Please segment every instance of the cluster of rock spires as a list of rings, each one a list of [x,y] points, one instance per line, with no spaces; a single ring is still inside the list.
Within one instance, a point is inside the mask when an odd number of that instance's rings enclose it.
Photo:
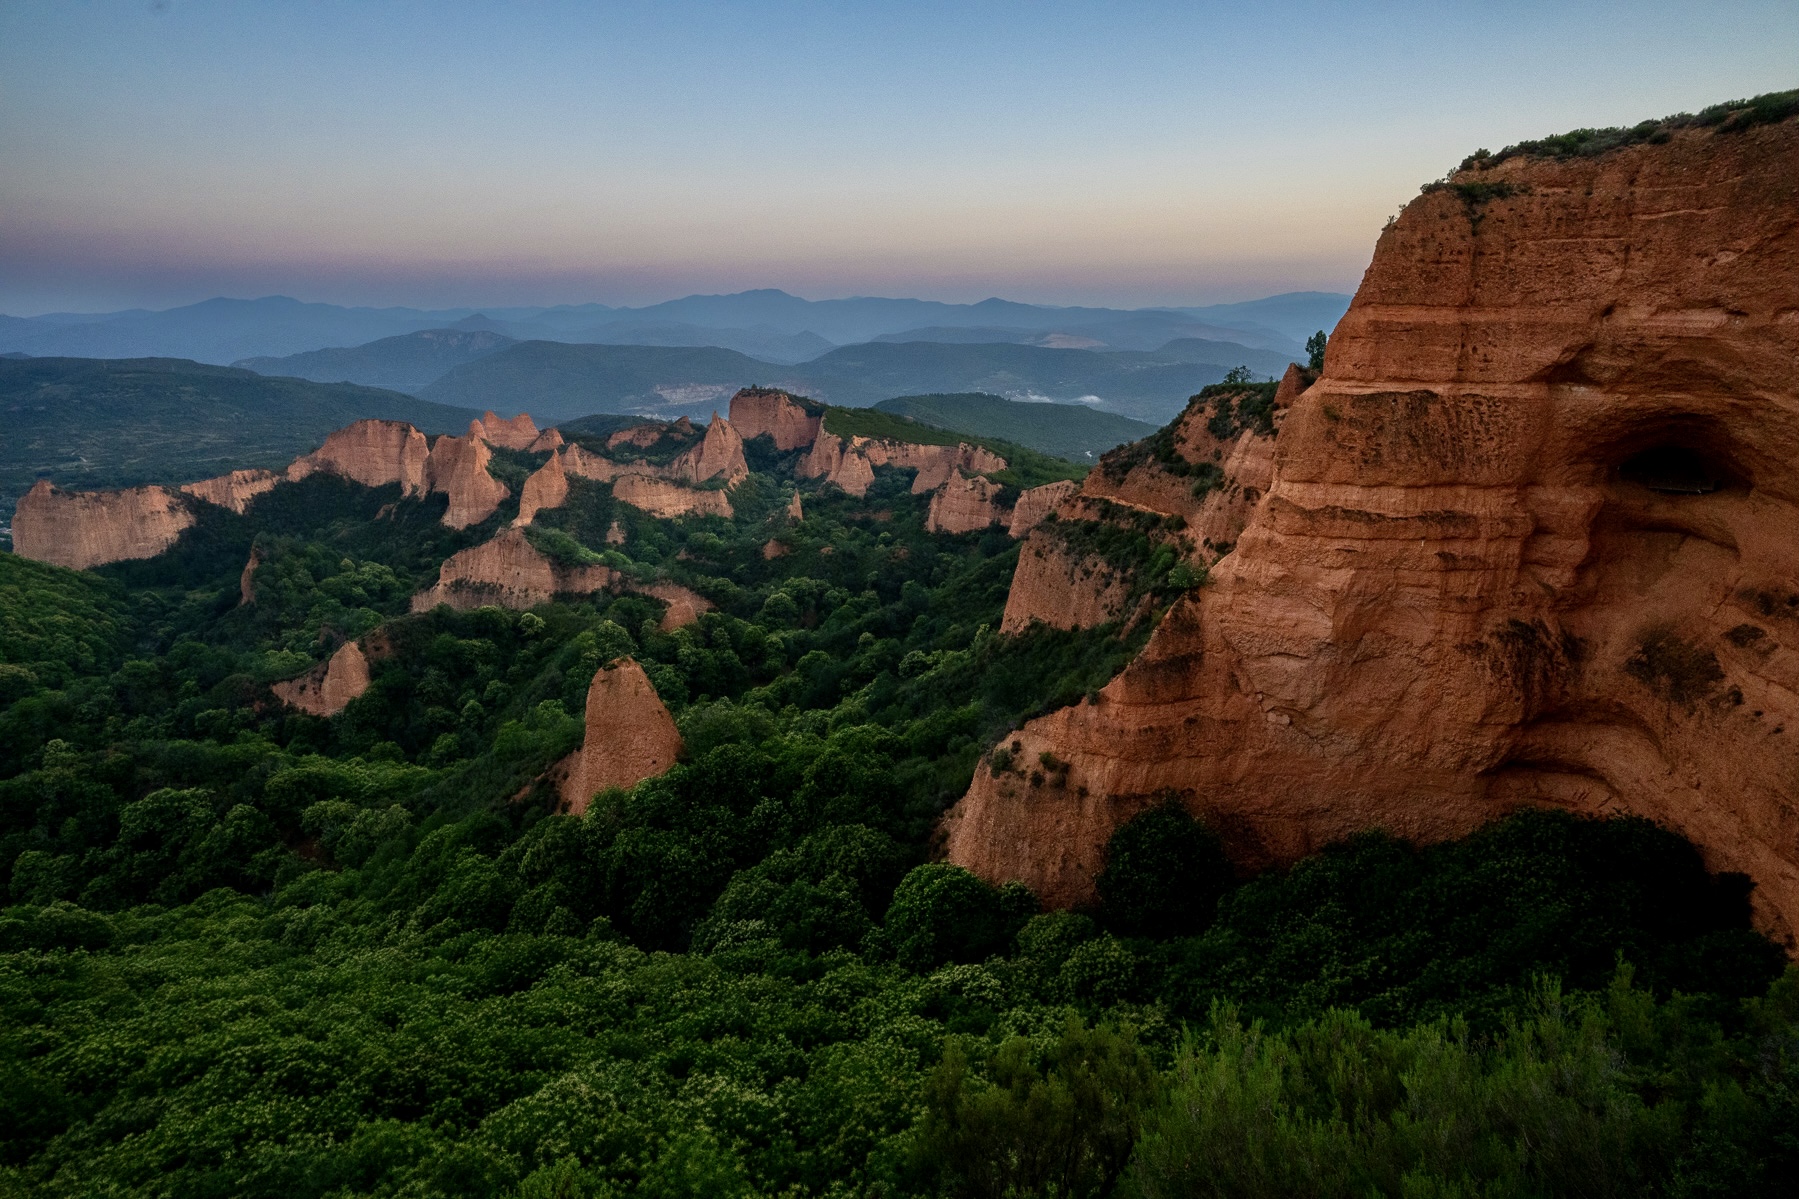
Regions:
[[[1287,862],[1368,827],[1422,842],[1455,837],[1522,805],[1649,817],[1700,845],[1710,869],[1747,873],[1759,926],[1793,947],[1799,926],[1799,260],[1799,121],[1726,132],[1693,129],[1593,157],[1515,157],[1471,166],[1414,200],[1385,232],[1316,384],[1285,388],[1276,431],[1210,447],[1188,420],[1177,431],[1181,461],[1194,468],[1216,455],[1229,496],[1214,487],[1196,512],[1146,465],[1111,475],[1099,468],[1058,512],[1107,503],[1181,514],[1219,549],[1208,583],[1177,601],[1138,658],[1094,699],[1027,723],[947,818],[947,856],[993,881],[1018,879],[1057,905],[1088,899],[1111,831],[1137,811],[1172,796],[1215,828],[1244,867]],[[1108,607],[1100,594],[1076,617],[1057,616],[1073,585],[1047,529],[1022,554],[1007,623],[1097,619]]]

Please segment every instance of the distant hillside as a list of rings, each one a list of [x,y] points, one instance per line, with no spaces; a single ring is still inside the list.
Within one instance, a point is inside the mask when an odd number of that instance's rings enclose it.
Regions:
[[[0,359],[0,516],[9,526],[15,501],[41,473],[74,490],[190,481],[246,467],[277,468],[321,443],[328,432],[360,418],[407,420],[427,432],[461,432],[475,413],[368,387],[260,377],[250,371],[171,359],[103,360],[60,358]]]
[[[950,431],[875,407],[850,408],[829,406],[824,411],[823,429],[840,437],[863,437],[927,445],[949,445],[966,442],[983,446],[1006,460],[1007,470],[988,476],[999,482],[1022,488],[1035,487],[1052,481],[1083,478],[1086,466],[1007,439]]]
[[[1219,346],[1218,354],[1242,360],[1248,357],[1275,355],[1285,360],[1300,353],[1302,343],[1278,334],[1235,329],[1205,323],[1167,313],[1143,313],[1124,319],[1092,324],[1075,323],[1049,331],[1019,328],[934,326],[880,335],[872,341],[891,343],[921,341],[957,344],[1008,343],[1058,348],[1154,351],[1177,339],[1200,340]]]
[[[898,397],[880,402],[875,408],[951,432],[1007,440],[1053,456],[1091,465],[1107,449],[1151,435],[1158,426],[1078,405],[1022,403],[979,392]]]
[[[793,363],[810,359],[835,347],[833,343],[809,331],[789,333],[764,325],[751,328],[710,327],[678,322],[655,322],[628,320],[609,322],[553,339],[584,343],[677,347],[715,347],[734,350],[765,361],[780,363]]]
[[[324,382],[348,382],[414,393],[456,367],[516,344],[514,339],[489,330],[434,329],[388,337],[357,347],[315,350],[289,356],[247,358],[232,364],[265,376],[288,377]]]
[[[454,369],[418,394],[437,402],[479,409],[491,408],[505,415],[528,410],[541,425],[602,412],[631,412],[663,417],[683,414],[706,415],[714,406],[723,411],[734,391],[749,384],[777,382],[787,369],[729,350],[714,348],[619,346],[527,341]]]
[[[1201,351],[1114,352],[1047,348],[1014,344],[874,343],[841,347],[802,364],[782,366],[724,349],[586,345],[526,341],[458,367],[419,392],[422,397],[452,405],[510,413],[527,410],[542,424],[598,412],[627,412],[666,418],[684,414],[701,417],[724,405],[737,388],[757,383],[777,386],[839,406],[867,407],[894,396],[978,392],[1020,400],[1097,401],[1104,409],[1160,424],[1179,412],[1188,397],[1241,364],[1270,377],[1285,369],[1289,357],[1236,347],[1207,361]]]

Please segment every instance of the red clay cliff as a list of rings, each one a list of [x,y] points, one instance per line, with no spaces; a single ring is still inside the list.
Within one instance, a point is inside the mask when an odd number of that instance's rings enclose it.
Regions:
[[[1087,898],[1111,830],[1168,792],[1210,822],[1245,865],[1285,862],[1371,826],[1421,841],[1455,837],[1524,804],[1647,816],[1695,841],[1712,869],[1747,872],[1760,925],[1792,947],[1799,914],[1799,402],[1799,120],[1726,133],[1692,130],[1591,158],[1514,157],[1459,174],[1413,201],[1383,235],[1355,301],[1330,342],[1324,377],[1290,401],[1273,447],[1271,476],[1234,548],[1213,565],[1210,583],[1177,602],[1141,654],[1097,699],[1031,722],[1017,737],[1023,762],[1047,750],[1070,766],[1041,782],[984,766],[947,823],[949,858],[991,879],[1020,879],[1058,905]]]

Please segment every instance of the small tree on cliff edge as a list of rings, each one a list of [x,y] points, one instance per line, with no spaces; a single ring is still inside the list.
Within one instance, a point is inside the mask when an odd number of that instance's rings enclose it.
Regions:
[[[1313,371],[1322,371],[1324,365],[1325,353],[1328,341],[1327,334],[1320,329],[1306,341],[1305,346],[1308,356],[1308,368]]]

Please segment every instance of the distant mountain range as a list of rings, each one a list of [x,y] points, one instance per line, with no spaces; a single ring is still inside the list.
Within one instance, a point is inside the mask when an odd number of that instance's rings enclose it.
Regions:
[[[458,365],[417,392],[421,397],[449,405],[509,413],[528,411],[541,422],[565,420],[596,412],[631,412],[660,417],[705,416],[741,386],[771,384],[839,406],[870,406],[899,395],[982,392],[1014,400],[1088,404],[1159,425],[1177,413],[1190,395],[1240,364],[1268,377],[1283,371],[1291,357],[1233,345],[1220,354],[1215,343],[1188,340],[1154,352],[1060,349],[1005,343],[874,342],[841,347],[802,364],[777,365],[726,349],[583,345],[544,341],[521,342]]]
[[[813,302],[769,288],[730,295],[693,296],[636,309],[593,304],[540,307],[435,310],[347,307],[276,297],[248,300],[220,298],[169,310],[0,318],[0,353],[103,358],[180,357],[218,364],[361,346],[394,336],[431,330],[496,333],[515,339],[598,344],[726,348],[783,365],[806,361],[834,347],[882,338],[921,341],[967,340],[960,330],[979,330],[979,340],[1032,341],[1050,347],[1148,350],[1179,336],[1225,341],[1292,354],[1313,330],[1334,328],[1351,297],[1334,293],[1295,293],[1237,304],[1136,310],[1030,305],[995,298],[972,304],[866,297]]]

